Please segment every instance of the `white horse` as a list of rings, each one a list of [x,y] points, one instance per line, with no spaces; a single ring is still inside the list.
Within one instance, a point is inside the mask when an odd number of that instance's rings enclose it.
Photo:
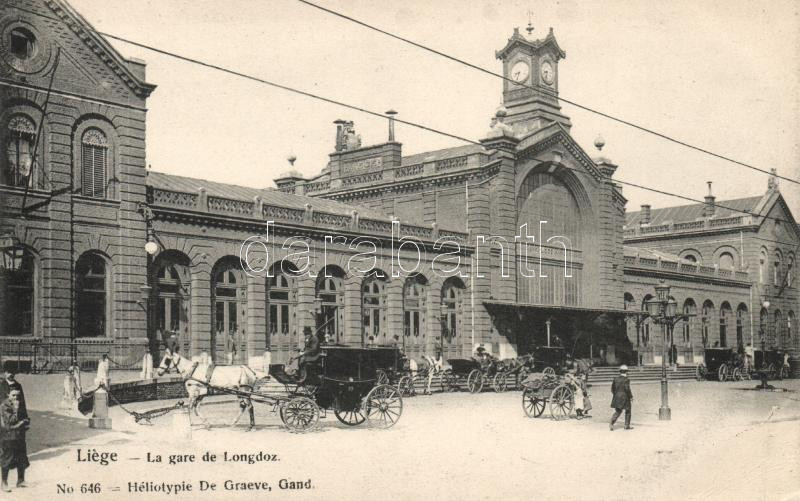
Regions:
[[[242,391],[252,391],[259,376],[253,369],[244,365],[218,366],[205,363],[193,362],[177,353],[166,352],[156,372],[159,377],[171,368],[175,368],[184,379],[187,392],[189,396],[190,424],[192,412],[205,423],[209,422],[199,411],[199,405],[201,400],[208,395],[209,385],[218,388]],[[238,422],[245,410],[249,410],[250,424],[248,430],[254,428],[254,412],[252,403],[249,397],[239,396],[239,403],[240,411],[231,424],[231,427]]]

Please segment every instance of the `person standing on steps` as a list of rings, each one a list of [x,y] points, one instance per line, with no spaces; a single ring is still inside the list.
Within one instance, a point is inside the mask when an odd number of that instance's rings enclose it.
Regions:
[[[631,420],[631,402],[633,397],[628,376],[628,368],[625,364],[620,367],[620,375],[613,380],[611,388],[612,396],[611,407],[615,409],[611,419],[609,427],[610,431],[614,431],[614,425],[624,409],[625,413],[625,424],[624,428],[627,430],[633,429],[630,424]]]

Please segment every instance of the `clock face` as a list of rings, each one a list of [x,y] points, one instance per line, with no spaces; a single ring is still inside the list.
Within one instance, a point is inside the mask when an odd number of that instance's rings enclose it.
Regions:
[[[546,61],[541,64],[541,75],[542,79],[545,83],[549,85],[553,83],[554,79],[554,70],[553,65],[548,61]]]
[[[511,77],[515,82],[520,83],[524,82],[528,79],[529,73],[529,67],[527,63],[523,61],[518,61],[512,66],[511,71]]]

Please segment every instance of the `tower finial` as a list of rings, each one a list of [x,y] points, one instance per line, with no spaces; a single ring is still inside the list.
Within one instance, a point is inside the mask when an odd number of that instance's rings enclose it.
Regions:
[[[532,10],[529,9],[527,13],[528,15],[529,21],[526,30],[528,33],[528,35],[531,35],[534,30],[534,26],[532,24]]]

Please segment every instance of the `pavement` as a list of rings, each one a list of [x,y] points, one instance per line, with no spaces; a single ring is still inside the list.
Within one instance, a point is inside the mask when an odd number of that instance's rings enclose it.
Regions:
[[[304,434],[288,433],[268,406],[257,405],[257,429],[247,433],[244,421],[235,427],[227,426],[238,411],[235,402],[226,397],[212,397],[203,409],[210,421],[211,428],[195,427],[189,439],[174,414],[155,419],[152,425],[136,424],[120,407],[112,408],[113,429],[107,432],[89,429],[85,420],[52,412],[58,400],[33,396],[50,392],[48,376],[19,376],[33,411],[28,441],[31,464],[28,489],[12,492],[13,499],[75,498],[80,499],[133,499],[143,493],[130,491],[145,482],[193,485],[194,491],[180,495],[146,492],[148,499],[242,499],[263,494],[264,484],[275,499],[438,499],[442,500],[619,499],[800,499],[800,380],[775,381],[776,392],[754,391],[757,382],[682,382],[670,384],[671,422],[658,421],[659,384],[634,385],[633,430],[608,431],[610,391],[606,385],[592,387],[592,419],[556,421],[546,418],[528,418],[523,414],[520,392],[449,393],[405,398],[402,419],[389,430],[344,426],[329,412],[315,431]],[[91,451],[119,454],[117,460],[105,464],[78,460]],[[136,403],[128,406],[139,411],[172,404],[168,401]],[[248,482],[264,482],[258,490],[237,490]],[[92,489],[99,482],[101,493],[80,493],[81,486]],[[202,461],[205,453],[217,455],[216,461]],[[203,481],[208,490],[198,492]]]

